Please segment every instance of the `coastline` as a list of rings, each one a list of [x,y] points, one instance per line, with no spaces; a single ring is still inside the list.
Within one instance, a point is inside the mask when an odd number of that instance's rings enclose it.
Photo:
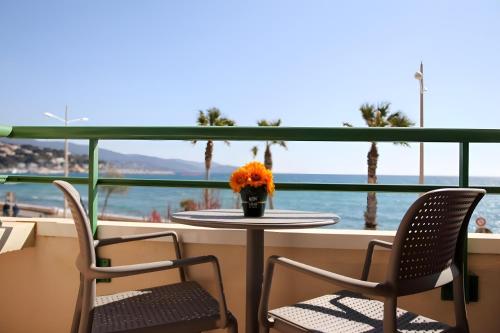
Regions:
[[[4,173],[5,174],[28,175],[59,175],[64,174],[64,169],[44,168],[37,168],[37,170],[21,169],[0,169],[0,174]],[[162,175],[175,175],[176,173],[172,171],[158,170],[136,169],[126,169],[118,168],[119,172],[123,174],[132,174],[143,175],[147,174]],[[88,173],[88,170],[80,171],[70,171],[70,173],[80,174],[85,175]],[[105,174],[107,170],[106,168],[100,168],[99,171]]]
[[[63,208],[58,207],[54,207],[21,203],[16,203],[19,208],[19,212],[18,217],[49,217],[64,218],[64,212]],[[99,214],[97,219],[111,221],[134,222],[149,222],[147,218],[143,217],[126,215],[114,214]],[[0,206],[3,207],[5,203],[4,201],[0,201]],[[161,222],[169,222],[163,220]]]

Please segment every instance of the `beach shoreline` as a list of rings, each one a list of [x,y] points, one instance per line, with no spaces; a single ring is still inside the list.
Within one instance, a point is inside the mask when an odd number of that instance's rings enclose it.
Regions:
[[[53,207],[41,205],[36,205],[16,202],[19,209],[18,217],[26,217],[30,218],[39,217],[48,218],[52,217],[57,218],[64,218],[64,209],[61,207]],[[99,214],[98,217],[99,220],[115,221],[130,222],[151,222],[145,217],[116,214]],[[5,203],[4,201],[0,201],[0,206],[3,207]],[[169,221],[162,220],[162,222],[167,222]],[[67,215],[71,216],[70,214]]]

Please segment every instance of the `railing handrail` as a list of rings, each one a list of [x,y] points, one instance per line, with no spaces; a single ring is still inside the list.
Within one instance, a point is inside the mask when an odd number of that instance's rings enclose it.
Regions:
[[[110,140],[209,140],[257,141],[274,140],[297,141],[385,142],[402,141],[411,142],[500,143],[500,129],[438,128],[378,128],[356,127],[245,127],[241,126],[225,127],[178,126],[156,127],[117,126],[111,127],[104,126],[92,127],[70,126],[66,127],[50,126],[0,126],[0,137],[6,137],[22,139],[87,139]]]

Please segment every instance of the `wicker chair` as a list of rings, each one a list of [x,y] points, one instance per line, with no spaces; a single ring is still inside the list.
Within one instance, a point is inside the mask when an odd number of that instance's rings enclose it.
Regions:
[[[463,257],[469,219],[477,204],[485,194],[485,190],[475,189],[442,189],[425,193],[414,202],[404,216],[394,239],[394,244],[373,239],[369,244],[361,279],[347,277],[278,256],[268,258],[259,313],[262,331],[267,331],[270,327],[285,332],[381,332],[385,333],[402,332],[469,332],[464,297]],[[273,271],[277,264],[335,284],[351,291],[341,291],[302,302],[268,311],[268,302],[271,286]],[[397,308],[397,297],[418,293],[442,286],[453,281],[454,307],[456,322],[454,327]],[[381,283],[367,281],[374,245],[391,249],[391,253],[385,281]],[[369,299],[361,294],[380,296],[384,302]]]
[[[229,332],[237,332],[237,324],[235,319],[227,309],[223,289],[219,265],[216,257],[208,256],[181,258],[177,235],[170,231],[97,240],[94,241],[87,215],[80,201],[80,196],[73,186],[63,181],[54,181],[55,185],[62,190],[70,207],[77,231],[80,251],[75,264],[80,272],[80,284],[71,331],[73,333],[136,332],[198,332],[218,328],[228,328]],[[96,267],[96,248],[131,241],[141,240],[167,236],[173,238],[177,260],[110,267]],[[147,289],[122,292],[117,294],[96,297],[96,279],[116,278],[159,271],[178,268],[181,282]],[[183,268],[187,266],[210,263],[215,275],[217,290],[217,300],[213,297],[195,281],[186,281]]]

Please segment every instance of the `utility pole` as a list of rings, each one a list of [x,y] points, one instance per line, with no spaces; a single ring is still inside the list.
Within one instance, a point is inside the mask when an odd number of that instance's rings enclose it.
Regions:
[[[68,178],[69,172],[69,145],[68,140],[69,139],[65,138],[64,149],[64,176]],[[68,107],[66,104],[65,109],[65,115],[64,122],[66,128],[68,124]],[[65,217],[66,217],[67,203],[65,199],[64,216]]]
[[[419,88],[420,102],[420,128],[424,128],[424,93],[426,90],[424,86],[424,76],[423,63],[421,62],[420,66],[420,70],[415,73],[415,77],[419,82],[420,90]],[[419,166],[419,184],[424,184],[424,143],[420,142]]]
[[[56,119],[57,120],[63,122],[65,127],[67,127],[69,123],[73,122],[82,121],[88,121],[88,118],[85,117],[68,120],[68,107],[66,104],[65,109],[65,113],[64,118],[62,118],[58,116],[48,112],[45,112],[44,115],[50,118]],[[69,143],[67,138],[65,138],[64,145],[64,174],[65,178],[69,176]],[[68,205],[66,200],[64,200],[64,211],[63,213],[65,218],[67,215]]]

